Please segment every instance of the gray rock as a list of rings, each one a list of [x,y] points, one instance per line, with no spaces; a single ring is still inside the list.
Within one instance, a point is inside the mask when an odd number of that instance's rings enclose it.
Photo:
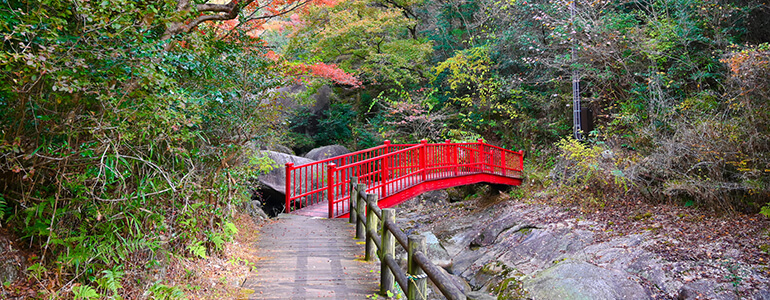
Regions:
[[[628,278],[628,274],[619,270],[609,269],[604,269],[586,262],[572,261],[558,263],[551,267],[535,274],[530,278],[523,280],[524,287],[534,299],[589,299],[593,300],[610,299],[651,299],[639,283]]]
[[[289,162],[293,163],[296,166],[314,162],[314,160],[273,151],[260,151],[274,161],[273,168],[271,171],[266,174],[260,175],[258,179],[261,184],[281,194],[285,194],[286,174],[285,164]]]
[[[447,251],[440,243],[437,237],[431,232],[424,232],[420,234],[426,237],[426,242],[427,252],[426,254],[431,261],[438,266],[443,268],[447,268],[451,265],[452,261]]]
[[[520,219],[518,215],[507,215],[494,221],[490,224],[486,225],[482,231],[469,243],[471,247],[487,246],[493,244],[497,238],[500,233],[513,227],[517,224],[517,220]]]
[[[275,144],[267,144],[267,145],[259,143],[253,141],[249,141],[245,143],[244,147],[250,150],[248,155],[260,155],[261,152],[265,150],[283,153],[291,155],[295,155],[294,151],[290,148],[283,145]],[[243,160],[248,161],[248,157]]]
[[[330,146],[325,146],[313,149],[303,156],[306,158],[318,161],[338,156],[350,153],[350,152],[346,147],[339,145],[328,145]]]
[[[468,300],[495,300],[498,298],[497,297],[489,293],[482,291],[471,291],[466,295]]]
[[[7,237],[0,235],[0,283],[10,282],[14,282],[22,277],[22,266],[23,258],[14,247],[12,242]]]
[[[448,203],[449,199],[448,191],[444,190],[438,190],[436,191],[431,191],[424,193],[420,196],[421,200],[422,200],[428,203],[437,204]]]
[[[510,230],[501,235],[501,241],[495,245],[496,251],[500,252],[499,257],[508,264],[513,265],[520,271],[527,274],[549,267],[555,262],[561,261],[574,256],[583,254],[586,246],[593,242],[593,234],[589,232],[580,230],[572,230],[566,227],[548,225],[541,229],[530,229],[524,228],[516,231]]]
[[[263,150],[268,150],[287,154],[291,155],[295,155],[295,152],[290,148],[286,146],[282,145],[274,144],[275,145],[270,145],[266,146]]]
[[[680,289],[676,299],[680,300],[703,299],[728,300],[738,299],[730,286],[726,284],[721,284],[711,280],[699,280],[693,282],[687,283]]]
[[[251,216],[254,221],[257,221],[264,220],[269,218],[262,208],[262,204],[260,201],[256,200],[252,200],[245,203],[244,202],[245,210],[249,216]]]
[[[759,291],[755,294],[753,296],[754,299],[761,300],[770,300],[770,290],[763,290]]]

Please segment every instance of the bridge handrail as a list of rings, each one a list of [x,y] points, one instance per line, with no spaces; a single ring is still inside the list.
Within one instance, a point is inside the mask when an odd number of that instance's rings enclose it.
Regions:
[[[376,157],[384,153],[388,153],[392,149],[408,148],[420,144],[391,144],[387,142],[382,145],[367,149],[357,151],[338,156],[332,157],[295,167],[293,163],[286,163],[286,185],[285,189],[286,201],[286,213],[291,211],[291,202],[303,198],[307,198],[304,203],[300,203],[301,206],[316,204],[324,200],[322,196],[323,192],[329,189],[325,183],[327,179],[322,175],[326,173],[329,164],[334,164],[339,167],[348,163]],[[291,182],[298,182],[299,180],[303,181],[304,189],[300,188],[299,195],[294,195],[296,189],[291,189]],[[296,178],[298,174],[305,178]]]
[[[377,204],[377,194],[366,193],[366,185],[357,183],[357,178],[353,177],[350,182],[350,198],[352,203],[349,222],[356,225],[356,239],[366,238],[365,260],[370,261],[374,259],[375,255],[380,259],[381,271],[380,293],[384,295],[389,291],[394,292],[396,282],[405,293],[407,299],[425,299],[427,291],[427,279],[430,279],[447,299],[458,300],[467,299],[466,295],[458,288],[446,274],[427,257],[425,237],[420,235],[406,235],[395,222],[395,210],[391,208],[380,209]],[[402,270],[394,258],[396,241],[407,251],[407,271]]]
[[[330,218],[341,215],[350,209],[347,194],[347,184],[352,176],[358,176],[361,180],[371,183],[370,189],[380,189],[381,198],[389,197],[388,192],[397,193],[394,189],[395,184],[404,189],[404,180],[407,184],[418,185],[428,180],[447,178],[461,174],[486,173],[507,177],[523,171],[523,151],[513,151],[483,143],[481,139],[476,143],[452,143],[448,140],[443,143],[428,144],[424,140],[417,144],[391,144],[388,140],[383,145],[295,167],[292,163],[286,163],[285,212],[292,211],[292,205],[303,207],[327,201]],[[419,180],[410,177],[406,174],[419,175]]]

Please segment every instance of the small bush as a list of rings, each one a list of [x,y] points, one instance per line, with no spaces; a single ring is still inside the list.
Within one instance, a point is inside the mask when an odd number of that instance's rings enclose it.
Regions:
[[[580,201],[588,204],[603,206],[607,195],[614,193],[626,193],[629,189],[629,181],[621,167],[621,160],[617,158],[615,153],[606,147],[580,142],[572,138],[563,139],[556,144],[559,149],[562,168],[554,176],[560,189],[568,195],[576,196],[585,192],[590,195],[589,199],[581,199]]]

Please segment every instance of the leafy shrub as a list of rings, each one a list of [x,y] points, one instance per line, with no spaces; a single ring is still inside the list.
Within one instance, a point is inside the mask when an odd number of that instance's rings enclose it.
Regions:
[[[596,145],[592,145],[580,142],[572,138],[565,138],[557,143],[564,168],[555,176],[559,178],[558,184],[570,195],[586,192],[594,197],[587,199],[582,199],[585,203],[603,205],[607,195],[627,192],[629,188],[629,181],[624,173],[620,159],[616,158],[616,154],[607,148]]]
[[[263,170],[244,158],[250,154],[241,146],[250,139],[274,140],[281,134],[276,125],[278,112],[268,91],[281,83],[270,66],[274,65],[246,40],[228,40],[227,44],[206,30],[172,37],[162,35],[167,25],[187,17],[170,2],[139,1],[87,2],[56,0],[43,2],[22,0],[5,3],[0,12],[5,41],[0,47],[0,121],[0,177],[5,185],[0,203],[0,222],[17,232],[38,258],[29,273],[40,281],[69,273],[81,287],[72,290],[80,298],[93,298],[102,294],[116,297],[130,289],[120,289],[127,284],[119,267],[131,269],[140,279],[158,265],[158,257],[198,255],[187,253],[187,245],[203,245],[205,251],[216,251],[231,229],[222,228],[247,189],[247,180]],[[18,211],[5,222],[5,211]],[[133,299],[140,295],[122,295]]]
[[[336,144],[347,144],[350,142],[352,135],[352,124],[354,123],[357,113],[350,104],[333,103],[328,110],[323,112],[323,117],[318,119],[318,131],[314,138],[317,146]]]

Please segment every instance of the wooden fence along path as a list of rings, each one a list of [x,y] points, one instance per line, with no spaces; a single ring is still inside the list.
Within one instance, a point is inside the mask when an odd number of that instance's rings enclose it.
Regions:
[[[387,208],[427,191],[480,182],[514,185],[520,185],[523,168],[523,151],[516,152],[485,144],[480,139],[477,143],[452,143],[428,144],[392,145],[388,142],[381,146],[300,166],[286,165],[286,194],[285,211],[293,214],[281,214],[277,221],[263,227],[258,247],[265,258],[256,264],[257,276],[247,280],[243,286],[255,291],[250,299],[366,299],[368,295],[396,295],[403,291],[407,299],[426,299],[429,280],[446,299],[467,299],[441,268],[433,264],[426,254],[425,236],[407,235],[395,224],[395,209]],[[406,254],[406,270],[402,269],[395,259],[396,245],[400,245]],[[366,242],[353,242],[352,237]],[[366,263],[379,259],[379,264]]]
[[[265,224],[260,231],[260,236],[257,242],[258,255],[263,259],[255,263],[256,276],[248,278],[242,286],[255,292],[248,299],[363,299],[376,293],[378,289],[378,265],[363,261],[364,246],[352,239],[355,230],[354,226],[343,219],[325,219],[285,214],[280,214],[273,223]]]

